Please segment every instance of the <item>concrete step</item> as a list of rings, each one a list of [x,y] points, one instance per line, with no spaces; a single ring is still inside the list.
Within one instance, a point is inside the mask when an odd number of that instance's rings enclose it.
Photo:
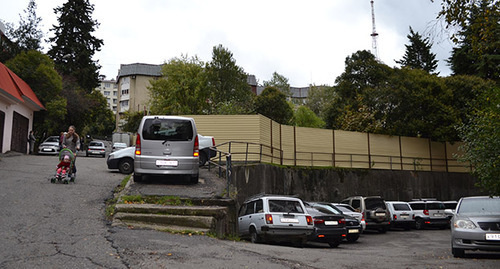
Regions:
[[[155,214],[187,215],[204,216],[219,216],[227,214],[227,207],[221,206],[175,206],[167,205],[145,204],[117,204],[115,207],[115,212],[132,213]]]
[[[134,222],[149,223],[159,225],[171,225],[187,227],[194,227],[204,229],[215,229],[216,221],[214,217],[203,216],[187,215],[166,215],[160,214],[138,213],[127,213],[119,212],[114,215],[114,219],[120,220],[125,223],[129,222]]]

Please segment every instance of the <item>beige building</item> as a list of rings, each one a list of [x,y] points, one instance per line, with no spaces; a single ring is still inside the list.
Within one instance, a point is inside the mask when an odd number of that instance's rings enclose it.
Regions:
[[[114,115],[115,114],[117,113],[118,99],[118,87],[116,82],[114,79],[110,80],[106,80],[102,79],[104,80],[100,80],[99,87],[95,88],[100,92],[101,92],[106,99],[108,104],[109,109],[113,111]]]
[[[140,63],[135,63],[133,64],[121,64],[117,78],[118,103],[116,117],[116,130],[121,132],[121,126],[125,123],[121,119],[124,113],[128,111],[133,112],[144,111],[146,115],[149,110],[149,92],[148,88],[150,85],[150,79],[157,79],[161,77],[161,65],[146,64]]]

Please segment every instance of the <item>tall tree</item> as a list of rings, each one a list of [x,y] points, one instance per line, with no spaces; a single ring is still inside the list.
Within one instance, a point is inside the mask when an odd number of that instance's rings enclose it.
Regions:
[[[61,6],[54,9],[55,13],[59,15],[58,21],[59,25],[53,25],[54,36],[48,39],[53,44],[48,53],[55,62],[57,70],[61,73],[63,77],[73,77],[78,85],[87,93],[91,93],[94,88],[98,86],[98,72],[100,68],[98,61],[91,60],[96,51],[100,51],[103,41],[93,36],[92,34],[100,24],[91,17],[94,10],[94,5],[91,5],[88,0],[70,0]]]
[[[289,103],[287,103],[285,94],[278,89],[274,87],[266,87],[261,94],[256,97],[255,104],[255,111],[281,124],[293,124],[293,111]]]
[[[13,41],[18,44],[20,50],[26,51],[31,50],[41,50],[42,46],[41,44],[43,37],[43,33],[40,29],[41,18],[37,17],[36,12],[37,5],[34,0],[30,0],[27,9],[24,10],[25,16],[20,16],[19,26],[16,28],[9,28],[9,34]]]
[[[325,122],[319,117],[310,109],[306,106],[299,106],[296,110],[294,114],[295,124],[297,126],[303,127],[320,128],[324,128],[325,124]]]
[[[263,85],[265,86],[263,87],[275,87],[284,93],[287,97],[291,97],[291,92],[290,88],[289,79],[282,75],[276,72],[273,72],[271,80],[267,81],[264,81]]]
[[[237,65],[232,53],[221,45],[213,46],[212,57],[212,61],[206,64],[206,68],[208,83],[211,91],[210,100],[212,113],[219,114],[248,113],[252,111],[252,94],[247,81],[248,74],[245,73],[243,69]]]
[[[181,58],[174,58],[170,60],[162,66],[162,77],[156,80],[152,80],[149,89],[150,94],[151,112],[155,114],[171,114],[175,115],[184,114],[207,114],[209,110],[209,93],[206,80],[206,73],[204,67],[204,63],[196,57],[181,56]]]
[[[458,47],[453,48],[452,54],[449,61],[453,73],[457,75],[475,75],[483,78],[496,80],[498,83],[500,80],[500,49],[500,24],[498,23],[500,15],[500,2],[493,4],[488,1],[482,0],[478,6],[472,5],[464,22],[460,24],[461,28],[456,35],[456,41]]]
[[[421,69],[429,73],[433,73],[437,67],[438,60],[436,60],[436,55],[430,51],[432,46],[428,38],[423,38],[419,33],[415,33],[410,26],[410,33],[407,37],[410,43],[409,45],[405,45],[406,49],[405,54],[402,59],[395,62],[405,67],[416,69]]]

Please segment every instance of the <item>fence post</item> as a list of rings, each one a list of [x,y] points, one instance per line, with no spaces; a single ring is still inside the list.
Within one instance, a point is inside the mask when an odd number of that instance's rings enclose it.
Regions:
[[[226,157],[226,169],[227,187],[227,198],[230,198],[230,184],[232,177],[232,167],[231,158],[231,154],[228,154]]]

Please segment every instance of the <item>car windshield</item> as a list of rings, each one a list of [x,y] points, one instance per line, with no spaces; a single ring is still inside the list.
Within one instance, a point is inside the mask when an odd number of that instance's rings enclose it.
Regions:
[[[344,212],[354,212],[354,210],[350,209],[350,208],[343,205],[336,205],[336,207],[340,210]]]
[[[51,137],[47,138],[44,142],[54,142],[59,143],[59,138],[57,137]]]
[[[430,202],[432,203],[427,203],[427,208],[428,210],[432,210],[445,209],[445,207],[443,203],[437,202]]]
[[[144,123],[143,130],[142,134],[144,139],[151,140],[178,141],[187,141],[192,140],[194,136],[193,127],[190,120],[178,119],[147,119]]]
[[[304,213],[304,211],[299,201],[291,200],[269,200],[269,208],[270,212],[277,212],[296,213]]]
[[[317,210],[323,213],[328,214],[342,214],[342,212],[332,206],[323,204],[314,204],[313,207]]]
[[[90,141],[89,146],[96,146],[94,147],[98,146],[102,146],[102,143],[98,142],[91,142]]]
[[[394,209],[397,211],[407,211],[411,210],[411,209],[408,204],[398,203],[394,203],[396,204],[393,204]]]
[[[471,215],[496,215],[500,214],[500,198],[473,198],[471,199],[463,199],[459,206],[458,210],[458,214]]]
[[[366,208],[368,209],[372,209],[379,208],[386,209],[386,206],[384,200],[380,198],[366,198],[365,200]]]

